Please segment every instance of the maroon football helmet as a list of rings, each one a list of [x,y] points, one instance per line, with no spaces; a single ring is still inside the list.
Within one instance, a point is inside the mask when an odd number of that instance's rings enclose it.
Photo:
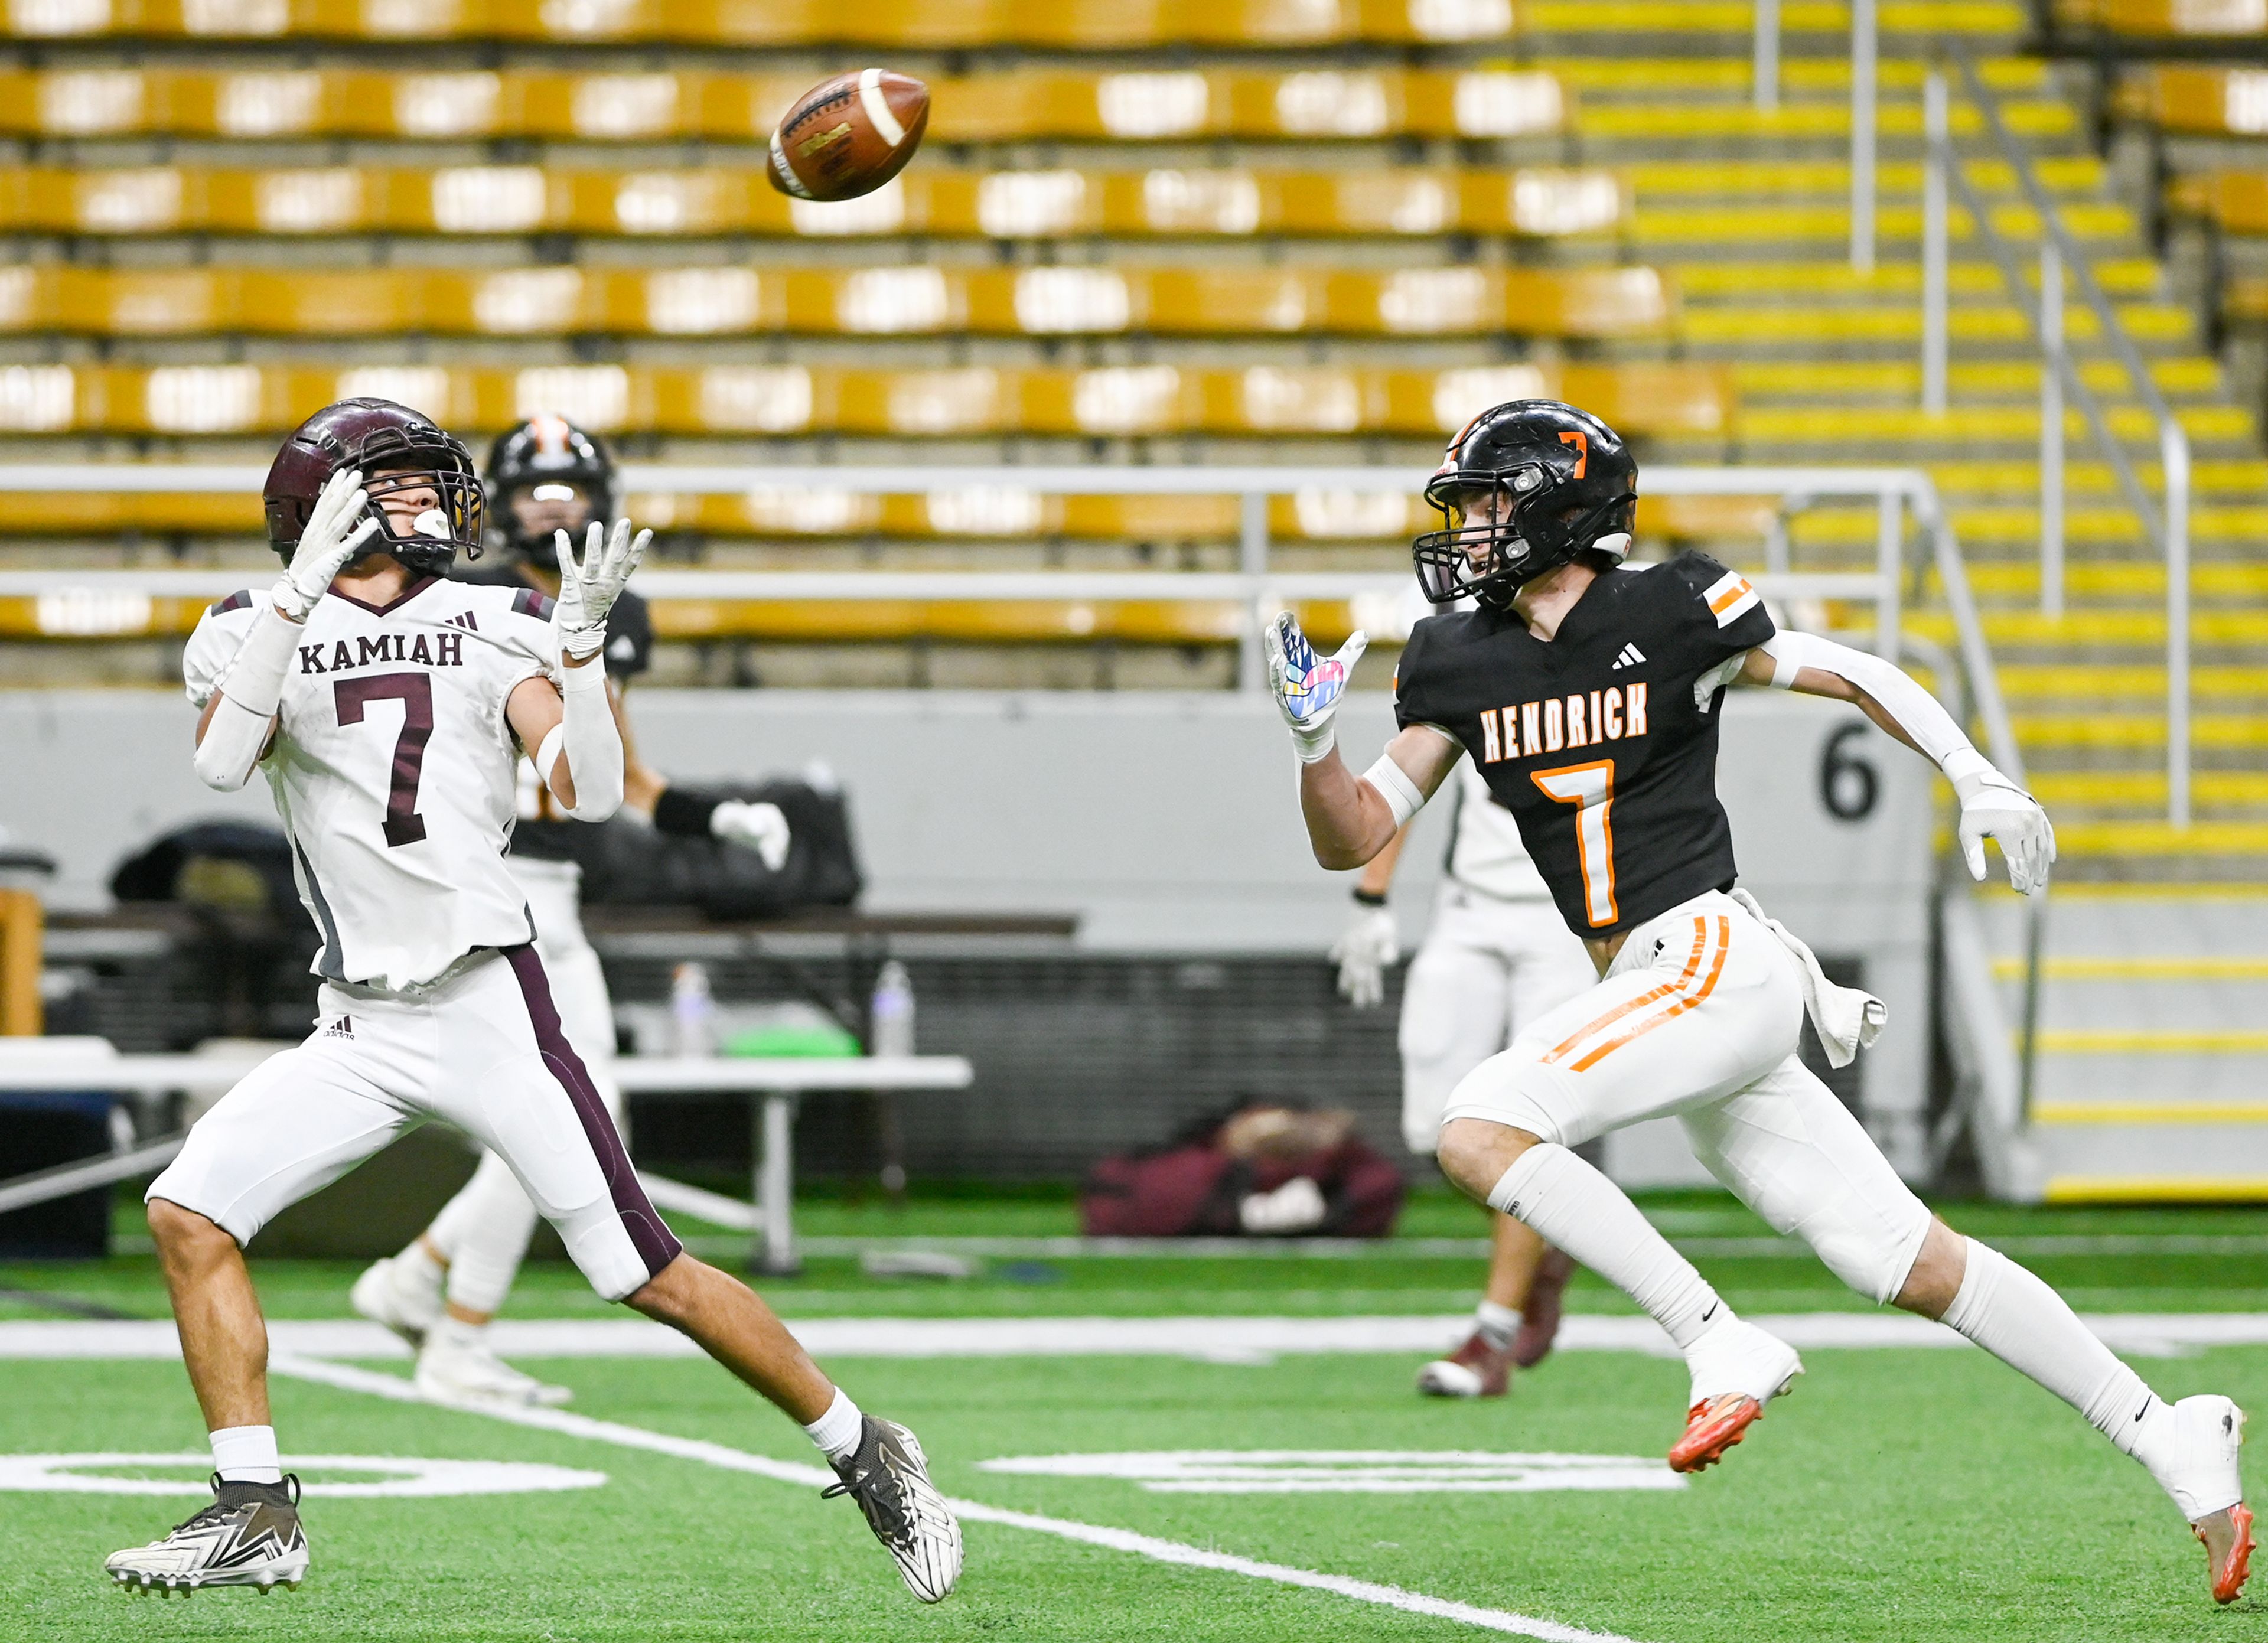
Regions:
[[[483,489],[467,446],[416,410],[381,398],[354,398],[335,402],[312,416],[287,439],[274,460],[262,490],[270,545],[288,564],[322,489],[339,469],[359,469],[379,527],[372,550],[388,552],[414,571],[445,575],[460,548],[472,558],[481,554]],[[414,489],[431,489],[440,502],[406,527],[379,505],[383,495]]]

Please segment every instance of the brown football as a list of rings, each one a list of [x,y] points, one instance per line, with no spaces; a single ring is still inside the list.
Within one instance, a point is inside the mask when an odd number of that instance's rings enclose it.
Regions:
[[[807,92],[792,106],[771,137],[767,174],[775,188],[796,197],[820,201],[843,201],[868,194],[894,178],[914,154],[924,130],[930,106],[929,88],[918,79],[873,67],[832,77]]]

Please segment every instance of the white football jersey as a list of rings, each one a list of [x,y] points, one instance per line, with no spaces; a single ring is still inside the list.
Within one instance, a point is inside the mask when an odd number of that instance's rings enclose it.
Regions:
[[[1521,841],[1513,814],[1494,801],[1486,781],[1469,758],[1460,758],[1454,773],[1457,799],[1446,866],[1449,877],[1462,886],[1495,899],[1510,901],[1550,900],[1550,891]]]
[[[425,578],[383,609],[332,592],[311,613],[285,674],[276,743],[262,763],[292,848],[298,887],[323,940],[313,969],[328,979],[400,989],[435,979],[468,951],[527,942],[534,936],[525,895],[503,859],[514,822],[517,747],[504,714],[511,690],[538,674],[556,678],[557,653],[549,601],[534,591]],[[266,594],[242,592],[208,608],[188,643],[183,661],[188,694],[200,708],[225,683],[225,672]]]

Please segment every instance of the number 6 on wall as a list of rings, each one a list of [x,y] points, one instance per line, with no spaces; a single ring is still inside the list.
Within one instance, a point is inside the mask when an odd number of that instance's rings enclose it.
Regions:
[[[1580,806],[1576,826],[1580,863],[1586,888],[1587,918],[1594,928],[1613,924],[1617,919],[1610,814],[1613,799],[1613,762],[1606,760],[1533,772],[1531,777],[1539,789],[1555,801]]]

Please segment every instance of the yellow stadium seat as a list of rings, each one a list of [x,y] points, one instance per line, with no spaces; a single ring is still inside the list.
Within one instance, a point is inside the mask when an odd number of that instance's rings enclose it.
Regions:
[[[1702,365],[1536,363],[1430,370],[1339,367],[1219,369],[1142,365],[1072,370],[974,367],[892,371],[797,365],[666,367],[603,365],[504,369],[403,365],[328,369],[237,364],[130,368],[57,365],[0,365],[0,433],[225,434],[283,432],[334,399],[369,394],[411,403],[451,428],[489,431],[538,412],[561,412],[603,433],[943,435],[1034,433],[1096,437],[1294,431],[1447,435],[1491,403],[1543,395],[1577,402],[1634,437],[1712,436],[1730,430],[1734,402],[1730,367]]]
[[[306,235],[361,232],[457,234],[522,234],[543,232],[652,237],[746,233],[825,239],[917,233],[1020,239],[1086,235],[1423,236],[1453,232],[1546,238],[1615,232],[1631,220],[1631,189],[1617,172],[1596,167],[1461,171],[1410,168],[1334,172],[1280,172],[1242,169],[967,173],[922,167],[858,201],[829,203],[793,200],[770,188],[755,167],[666,170],[549,169],[526,165],[469,165],[431,167],[298,167],[247,171],[164,165],[107,169],[0,167],[0,230],[107,235],[195,232]]]
[[[2124,117],[2176,132],[2245,137],[2268,136],[2268,69],[2234,69],[2160,64],[2121,83],[2116,99],[2116,108]]]
[[[1512,0],[873,0],[852,11],[821,0],[600,0],[571,6],[536,0],[431,0],[379,7],[351,0],[92,0],[65,7],[33,0],[10,0],[4,9],[12,33],[32,40],[114,35],[205,40],[333,39],[391,41],[498,38],[518,41],[654,43],[780,47],[854,45],[943,49],[1000,45],[1116,49],[1189,42],[1223,46],[1313,46],[1365,41],[1415,44],[1496,41],[1512,38],[1517,19]]]
[[[0,332],[55,331],[100,335],[647,335],[695,337],[770,333],[891,335],[1314,334],[1638,337],[1663,335],[1676,320],[1676,293],[1660,270],[1640,267],[1567,269],[1434,267],[1390,271],[1067,266],[969,269],[907,264],[855,269],[758,269],[725,265],[642,271],[548,266],[485,271],[405,269],[293,271],[226,269],[139,271],[50,266],[0,269]]]
[[[0,72],[0,132],[54,136],[180,134],[255,140],[328,135],[460,141],[511,136],[630,142],[691,138],[761,143],[809,82],[806,77],[693,70],[580,73],[450,70],[398,73],[292,69],[232,70],[105,68]],[[1552,74],[1498,68],[1455,71],[1379,70],[1067,71],[1034,69],[937,80],[929,134],[933,142],[976,143],[1053,137],[1142,141],[1208,137],[1305,140],[1409,136],[1491,139],[1550,135],[1572,126],[1573,98]]]
[[[2268,35],[2268,8],[2257,0],[2089,0],[2085,20],[2111,34],[2136,38],[2232,39]]]
[[[2268,236],[2268,174],[2255,173],[2220,173],[2177,176],[2168,182],[2168,207],[2177,214],[2209,219],[2223,232],[2238,237]]]

